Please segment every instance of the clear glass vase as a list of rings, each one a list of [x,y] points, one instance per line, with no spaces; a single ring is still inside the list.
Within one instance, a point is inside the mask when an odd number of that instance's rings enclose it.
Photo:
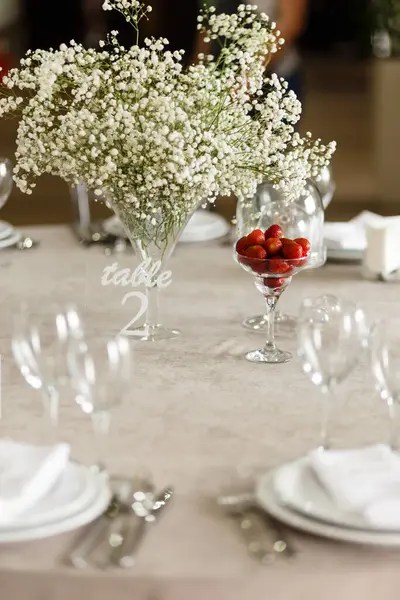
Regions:
[[[173,252],[182,232],[197,206],[185,214],[179,219],[172,219],[170,214],[159,213],[152,219],[152,223],[148,222],[144,224],[142,220],[138,220],[134,211],[122,209],[114,203],[109,202],[115,213],[123,225],[130,241],[140,261],[140,280],[146,287],[145,320],[144,325],[137,327],[134,320],[133,325],[128,325],[121,333],[133,337],[137,340],[150,342],[174,338],[180,334],[179,329],[170,329],[164,326],[160,319],[160,292],[171,283],[171,274],[166,270],[168,261]]]

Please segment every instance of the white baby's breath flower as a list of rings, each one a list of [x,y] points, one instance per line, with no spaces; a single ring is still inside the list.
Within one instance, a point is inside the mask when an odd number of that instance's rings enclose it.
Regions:
[[[146,231],[158,231],[159,224],[167,220],[171,228],[184,220],[203,198],[213,202],[217,196],[236,195],[241,202],[254,194],[258,184],[266,177],[292,198],[300,194],[307,178],[327,164],[335,148],[333,143],[326,145],[307,134],[302,138],[293,128],[300,118],[301,106],[295,95],[288,91],[286,82],[275,75],[265,77],[265,56],[276,52],[280,44],[279,36],[266,15],[260,14],[252,6],[242,4],[234,15],[217,14],[213,7],[200,14],[198,25],[208,40],[219,39],[222,50],[219,57],[199,55],[200,63],[184,69],[182,63],[183,51],[169,52],[167,39],[145,39],[143,47],[136,46],[126,49],[118,44],[117,31],[112,31],[106,42],[100,42],[98,52],[73,42],[56,50],[29,52],[19,69],[14,69],[2,80],[10,95],[0,98],[0,116],[17,111],[23,112],[18,131],[14,179],[22,192],[31,193],[37,177],[45,173],[57,176],[72,184],[82,181],[94,192],[96,198],[107,198],[125,222],[129,222],[138,237]],[[103,10],[120,10],[135,28],[151,9],[137,0],[104,0]]]

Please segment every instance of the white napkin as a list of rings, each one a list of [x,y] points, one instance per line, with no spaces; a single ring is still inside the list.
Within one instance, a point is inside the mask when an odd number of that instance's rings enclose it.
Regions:
[[[6,440],[0,440],[0,523],[9,523],[28,510],[47,495],[62,474],[68,462],[70,449],[67,444],[60,444],[50,448],[46,447],[37,447],[25,444],[21,444]]]
[[[375,445],[366,448],[342,451],[315,451],[310,454],[310,463],[321,484],[338,507],[342,510],[362,514],[366,520],[375,525],[387,528],[400,526],[400,456],[384,445]]]
[[[326,244],[328,249],[335,250],[339,249],[348,250],[364,251],[367,246],[366,228],[385,221],[384,217],[368,211],[362,211],[359,215],[347,222],[326,222],[324,225],[324,235]]]

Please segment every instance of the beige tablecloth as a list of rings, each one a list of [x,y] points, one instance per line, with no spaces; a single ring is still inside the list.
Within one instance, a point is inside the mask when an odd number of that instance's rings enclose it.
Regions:
[[[296,359],[287,365],[253,365],[243,359],[243,352],[261,345],[262,336],[244,330],[239,324],[244,317],[262,310],[262,301],[248,275],[233,262],[230,248],[217,245],[180,245],[170,263],[173,283],[162,295],[164,323],[181,328],[183,334],[175,340],[150,345],[136,344],[136,363],[131,394],[115,413],[108,451],[109,468],[115,473],[132,475],[143,465],[150,469],[158,486],[173,484],[177,493],[172,505],[145,540],[136,569],[129,572],[78,572],[63,565],[62,559],[75,533],[33,543],[0,548],[0,600],[67,600],[90,597],[99,600],[277,600],[398,599],[400,586],[400,553],[341,544],[293,533],[293,539],[301,553],[293,562],[280,561],[264,568],[248,557],[235,524],[223,517],[212,500],[217,493],[239,484],[238,472],[257,473],[306,452],[316,444],[320,411],[320,395],[303,374]],[[10,355],[11,317],[21,299],[29,301],[33,312],[41,312],[54,301],[73,300],[81,305],[91,334],[99,335],[119,331],[137,310],[133,304],[120,305],[127,288],[100,285],[103,268],[118,260],[120,267],[134,267],[134,258],[129,255],[106,257],[100,248],[81,249],[67,228],[49,227],[31,231],[42,242],[39,248],[26,252],[0,251],[0,349],[2,357],[2,416],[0,434],[22,440],[43,441],[45,433],[40,397],[23,382]],[[326,292],[361,301],[373,316],[388,316],[399,330],[399,285],[363,281],[358,266],[329,265],[319,270],[300,273],[281,300],[281,308],[293,312],[302,296]],[[373,382],[366,364],[361,365],[340,390],[332,425],[335,446],[349,446],[387,439],[386,411],[373,391]],[[63,401],[61,436],[72,443],[75,456],[85,461],[93,459],[93,440],[87,418],[73,405]],[[295,350],[294,339],[280,339],[281,347]]]

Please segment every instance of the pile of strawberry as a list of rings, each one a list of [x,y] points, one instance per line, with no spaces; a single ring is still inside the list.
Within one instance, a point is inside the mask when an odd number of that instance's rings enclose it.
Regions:
[[[296,266],[304,266],[307,261],[310,251],[311,246],[309,241],[305,238],[299,238],[292,240],[284,237],[284,233],[282,229],[278,224],[271,225],[265,232],[258,230],[254,230],[248,235],[240,239],[236,245],[236,252],[238,253],[240,262],[251,267],[257,273],[261,275],[266,272],[273,274],[289,276],[293,271]]]

